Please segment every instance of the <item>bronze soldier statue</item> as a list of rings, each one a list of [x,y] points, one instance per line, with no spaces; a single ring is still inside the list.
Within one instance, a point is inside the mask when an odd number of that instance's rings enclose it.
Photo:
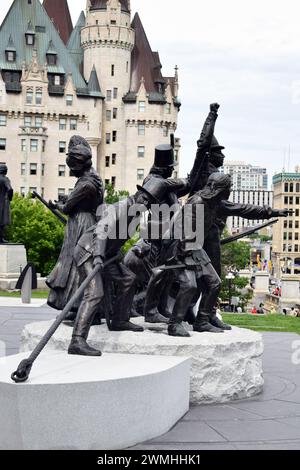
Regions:
[[[130,314],[135,292],[136,276],[121,260],[117,260],[105,268],[102,273],[95,277],[85,291],[76,319],[71,342],[68,350],[69,354],[95,356],[101,355],[100,351],[89,346],[87,342],[88,334],[100,303],[105,295],[103,285],[110,281],[108,289],[113,284],[117,286],[117,294],[114,300],[112,319],[109,325],[110,331],[123,331],[144,332],[143,328],[130,322]],[[129,227],[135,220],[138,226],[140,218],[140,212],[135,213],[132,209],[136,206],[142,211],[146,211],[153,200],[150,194],[142,190],[133,195],[111,206],[103,206],[99,212],[100,219],[97,225],[92,227],[79,239],[75,251],[74,258],[80,274],[80,278],[83,279],[88,276],[96,265],[101,265],[117,256],[125,242],[130,238]]]
[[[75,188],[65,200],[55,203],[49,202],[50,207],[60,210],[64,214],[68,216],[68,220],[63,244],[59,258],[56,265],[46,281],[51,290],[48,299],[48,304],[55,309],[62,310],[78,288],[79,284],[79,274],[73,256],[76,245],[82,234],[86,232],[89,227],[93,226],[96,222],[96,213],[97,207],[103,203],[104,190],[102,181],[97,173],[92,167],[92,152],[88,143],[83,137],[77,136],[73,136],[70,140],[66,162],[73,176],[77,178]],[[76,311],[78,305],[73,308]]]
[[[204,249],[192,239],[187,236],[177,245],[177,259],[185,265],[185,269],[177,271],[176,275],[183,286],[178,295],[168,329],[171,336],[188,336],[189,334],[183,327],[182,322],[191,299],[195,298],[195,291],[197,300],[204,291],[206,295],[204,301],[200,305],[193,331],[218,333],[224,330],[211,323],[211,317],[215,315],[214,307],[217,302],[221,281]],[[218,217],[237,216],[252,220],[269,219],[273,217],[286,217],[290,214],[290,210],[274,210],[268,206],[258,206],[247,204],[237,204],[227,201],[230,195],[232,182],[230,176],[216,172],[211,174],[205,187],[189,198],[186,205],[192,205],[192,217],[193,227],[197,227],[196,212],[196,206],[201,204],[204,208],[204,217],[202,222],[204,226],[204,241],[209,234],[212,226]]]
[[[9,179],[6,175],[8,170],[7,166],[4,164],[0,164],[0,244],[8,243],[4,239],[4,233],[5,227],[11,223],[10,203],[13,197],[13,190]]]

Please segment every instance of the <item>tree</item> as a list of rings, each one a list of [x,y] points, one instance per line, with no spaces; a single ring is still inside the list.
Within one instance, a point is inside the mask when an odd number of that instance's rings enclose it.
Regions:
[[[38,201],[30,198],[30,196],[25,198],[16,193],[11,204],[12,224],[7,229],[6,236],[11,243],[20,243],[25,245],[27,252],[28,262],[32,262],[35,266],[38,272],[43,276],[48,275],[54,267],[59,255],[63,241],[64,233],[64,225],[47,209]]]
[[[105,188],[105,202],[108,204],[113,204],[118,202],[123,199],[128,197],[129,195],[128,191],[124,190],[116,191],[114,186],[112,184],[108,184]]]

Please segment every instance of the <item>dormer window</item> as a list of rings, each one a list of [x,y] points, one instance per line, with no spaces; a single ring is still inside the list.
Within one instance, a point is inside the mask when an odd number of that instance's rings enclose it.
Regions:
[[[8,62],[12,63],[16,61],[16,49],[11,35],[9,38],[8,44],[5,50],[6,60]]]
[[[57,61],[57,52],[52,41],[53,40],[50,40],[47,52],[46,53],[47,60],[47,64],[51,66],[56,65]]]
[[[6,58],[7,62],[15,62],[16,58],[16,52],[14,51],[6,51]]]
[[[25,34],[26,38],[26,44],[29,45],[34,45],[35,43],[35,34],[29,34],[27,33]]]
[[[57,61],[57,55],[55,54],[48,54],[47,52],[47,64],[50,65],[56,65]]]
[[[31,22],[28,23],[27,31],[25,32],[26,44],[32,46],[35,44],[35,31],[33,29]]]

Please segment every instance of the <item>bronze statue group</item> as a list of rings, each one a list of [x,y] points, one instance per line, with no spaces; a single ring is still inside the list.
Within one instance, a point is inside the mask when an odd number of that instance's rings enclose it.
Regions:
[[[171,178],[175,165],[173,145],[160,145],[156,147],[154,164],[148,176],[135,194],[116,203],[112,212],[104,203],[104,189],[101,179],[92,167],[92,153],[89,145],[84,138],[75,135],[70,141],[66,163],[77,180],[74,190],[65,200],[48,205],[68,216],[63,246],[57,264],[46,282],[50,288],[49,305],[59,310],[63,309],[84,281],[97,266],[98,270],[68,317],[68,321],[74,325],[72,339],[68,350],[69,354],[100,356],[101,352],[88,345],[87,340],[91,325],[101,323],[101,315],[106,317],[110,331],[124,331],[143,332],[143,327],[130,321],[132,316],[143,315],[147,323],[166,323],[168,334],[172,336],[190,337],[184,322],[191,323],[195,332],[221,333],[232,328],[220,320],[216,314],[216,307],[221,285],[221,238],[228,216],[237,216],[258,220],[287,216],[289,212],[274,210],[270,207],[236,204],[229,201],[231,190],[231,177],[219,171],[224,161],[223,148],[213,135],[220,105],[212,104],[201,134],[193,167],[186,179]],[[138,217],[132,209],[136,206],[140,207],[139,220],[147,212],[148,236],[139,240],[123,258],[119,252],[130,237],[120,225],[125,223],[127,229]],[[191,232],[185,233],[184,226],[181,237],[173,236],[185,210],[190,209],[192,227],[197,227],[198,207],[204,209],[202,223],[203,238],[201,242]],[[158,209],[164,205],[177,208],[171,220],[165,220]],[[151,238],[152,228],[157,228],[158,236]],[[201,299],[196,316],[193,310]],[[185,198],[184,203],[180,203],[180,198]]]

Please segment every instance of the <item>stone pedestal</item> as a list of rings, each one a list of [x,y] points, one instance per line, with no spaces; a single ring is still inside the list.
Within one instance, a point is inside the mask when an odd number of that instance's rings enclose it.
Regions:
[[[156,355],[167,356],[192,357],[191,378],[191,400],[192,404],[213,403],[222,403],[250,397],[259,394],[263,388],[262,365],[263,342],[260,334],[249,330],[236,328],[232,330],[221,334],[205,333],[197,333],[190,331],[191,337],[187,338],[172,337],[167,335],[166,325],[156,325],[144,323],[142,318],[132,320],[146,328],[143,333],[123,332],[109,332],[106,325],[92,327],[88,340],[89,344],[107,353]],[[22,333],[21,344],[21,351],[30,351],[36,346],[50,326],[52,322],[40,322],[26,325]],[[67,350],[72,334],[72,328],[62,324],[48,344],[48,349]]]
[[[18,244],[2,244],[0,247],[0,289],[7,290],[14,289],[21,272],[25,268],[27,264],[27,260],[26,251],[24,245]]]
[[[265,302],[266,298],[266,297],[269,293],[269,284],[270,276],[268,272],[262,271],[258,271],[255,275],[255,288],[254,293],[255,303],[258,305]]]
[[[25,246],[21,244],[0,244],[0,290],[14,290],[22,270],[27,266],[27,258]],[[38,289],[47,289],[45,278],[41,278],[38,274]]]
[[[10,380],[11,373],[15,371],[20,361],[29,355],[23,354],[2,358],[0,362],[0,450],[108,450],[124,449],[157,437],[169,431],[189,409],[190,359],[155,356],[150,357],[134,355],[106,354],[100,357],[69,356],[66,352],[56,351],[49,351],[42,353],[33,366],[29,381],[23,384],[16,384]]]
[[[282,309],[294,307],[295,305],[300,304],[299,277],[298,275],[287,275],[282,277],[281,282],[281,286],[282,294],[280,300],[280,305]]]

